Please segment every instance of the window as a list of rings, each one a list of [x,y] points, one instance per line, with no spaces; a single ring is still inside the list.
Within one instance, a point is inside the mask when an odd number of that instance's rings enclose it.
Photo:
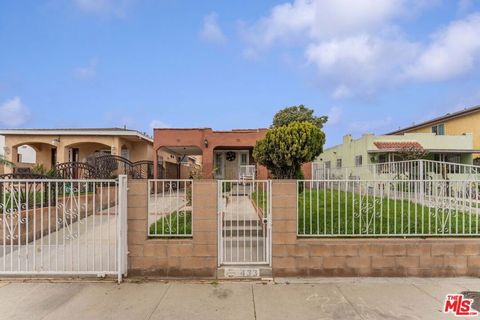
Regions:
[[[337,159],[336,162],[336,167],[338,168],[342,168],[342,159]]]
[[[246,153],[241,153],[240,161],[240,165],[247,165],[248,163],[248,154]]]
[[[326,161],[325,163],[325,167],[326,169],[330,169],[331,167],[331,162],[330,161]]]
[[[363,160],[362,156],[360,154],[359,156],[355,156],[355,165],[358,166],[362,166]]]
[[[443,135],[445,134],[444,125],[445,124],[437,124],[439,125],[432,126],[432,133],[435,133],[437,135]]]

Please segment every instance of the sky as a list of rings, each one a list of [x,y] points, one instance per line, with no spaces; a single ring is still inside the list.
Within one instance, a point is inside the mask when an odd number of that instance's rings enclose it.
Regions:
[[[268,127],[276,111],[288,106],[303,104],[315,110],[315,114],[330,116],[325,129],[328,147],[340,143],[343,135],[349,133],[357,137],[366,132],[381,134],[449,112],[480,104],[480,0],[341,0],[253,1],[107,0],[1,0],[0,5],[0,128],[35,128],[126,127],[150,133],[154,127],[209,127],[221,129]]]

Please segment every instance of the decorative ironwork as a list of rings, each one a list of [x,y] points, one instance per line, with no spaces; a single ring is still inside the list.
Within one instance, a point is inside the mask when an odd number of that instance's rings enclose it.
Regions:
[[[47,175],[28,172],[19,172],[0,175],[0,179],[8,180],[19,179],[47,179],[51,178],[60,179],[109,179],[116,178],[120,175],[126,175],[131,179],[149,179],[153,178],[154,172],[154,166],[153,161],[148,160],[144,160],[133,162],[123,157],[114,155],[110,155],[102,153],[96,153],[87,158],[87,162],[66,162],[55,165],[52,171]]]
[[[45,175],[35,173],[27,172],[16,172],[18,173],[14,173],[4,174],[0,175],[0,179],[8,180],[23,179],[48,179],[49,177]]]
[[[67,162],[58,164],[54,167],[55,177],[61,179],[95,179],[97,176],[97,170],[95,167],[83,162]]]
[[[96,168],[97,177],[105,179],[115,177],[119,175],[124,174],[133,179],[142,179],[153,178],[153,161],[145,160],[133,162],[121,156],[98,153],[90,156],[87,160],[90,165]]]

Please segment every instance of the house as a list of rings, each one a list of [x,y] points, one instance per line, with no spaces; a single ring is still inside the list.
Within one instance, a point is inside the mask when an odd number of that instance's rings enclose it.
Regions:
[[[6,159],[14,163],[15,168],[4,167],[4,173],[10,173],[14,171],[29,171],[34,164],[42,165],[47,171],[62,163],[86,162],[92,154],[99,153],[119,156],[131,162],[152,161],[153,140],[148,136],[135,130],[123,128],[84,128],[80,129],[8,129],[0,130],[0,135],[5,137],[3,151]],[[25,157],[20,155],[24,149],[32,150],[33,155],[29,161],[25,162]],[[175,158],[168,161],[176,161]]]
[[[465,133],[471,133],[473,136],[473,148],[480,151],[480,105],[479,105],[456,112],[450,113],[439,117],[390,132],[388,135],[401,135],[405,133],[433,133],[437,135],[461,135]],[[474,163],[480,164],[480,153],[476,153],[474,156]]]
[[[30,164],[35,162],[35,151],[34,149],[30,147],[25,145],[18,149],[17,156],[17,157],[21,163]],[[4,136],[0,135],[0,156],[4,156],[5,138]],[[4,174],[4,167],[0,165],[0,174]]]
[[[401,168],[404,172],[418,170],[418,165],[404,160],[414,160],[416,156],[428,161],[432,166],[432,171],[440,171],[439,164],[446,163],[452,163],[449,172],[458,171],[460,167],[471,167],[473,154],[480,151],[473,148],[473,134],[453,135],[438,135],[434,133],[406,133],[401,135],[388,135],[376,136],[372,134],[364,134],[360,139],[353,139],[351,135],[344,135],[342,144],[326,149],[317,159],[314,164],[315,178],[321,178],[328,176],[347,178],[354,178],[369,179],[376,178],[375,174],[387,173],[392,174],[391,165],[386,165],[393,163],[402,164],[403,168],[395,167],[397,174]]]
[[[158,129],[154,129],[154,150],[158,153],[154,161],[161,164],[165,159],[161,152],[166,152],[173,155],[174,154],[181,158],[188,156],[196,157],[201,168],[201,173],[204,178],[227,179],[268,179],[268,172],[266,168],[260,165],[256,164],[253,158],[253,149],[257,140],[264,138],[267,130],[263,128],[257,129],[236,129],[228,131],[216,131],[209,128],[189,128],[169,129],[162,128]],[[311,163],[303,166],[305,177],[311,177]]]

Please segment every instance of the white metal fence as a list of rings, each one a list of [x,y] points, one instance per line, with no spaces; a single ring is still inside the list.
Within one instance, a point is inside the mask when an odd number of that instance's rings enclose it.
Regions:
[[[126,213],[127,201],[126,197],[127,181],[126,176],[121,176],[116,180],[0,180],[0,275],[117,275],[119,282],[126,271],[126,254],[127,250],[126,233]]]
[[[151,237],[192,237],[192,219],[193,215],[192,202],[193,180],[183,179],[170,180],[164,179],[148,180],[148,235]]]
[[[313,163],[312,167],[313,179],[343,180],[376,180],[380,179],[385,180],[414,180],[418,179],[441,180],[445,179],[458,180],[480,180],[480,166],[447,162],[427,160],[411,160],[409,161],[402,161],[379,163],[368,165],[352,167],[334,167],[328,168],[323,164]]]
[[[219,246],[219,265],[237,264],[271,264],[271,258],[271,185],[270,181],[257,180],[253,181],[237,180],[218,180],[218,222],[219,228],[218,232]]]
[[[333,237],[400,236],[404,237],[415,236],[480,236],[479,224],[480,206],[479,194],[480,190],[480,181],[416,180],[298,180],[297,220],[297,232],[298,236]]]

